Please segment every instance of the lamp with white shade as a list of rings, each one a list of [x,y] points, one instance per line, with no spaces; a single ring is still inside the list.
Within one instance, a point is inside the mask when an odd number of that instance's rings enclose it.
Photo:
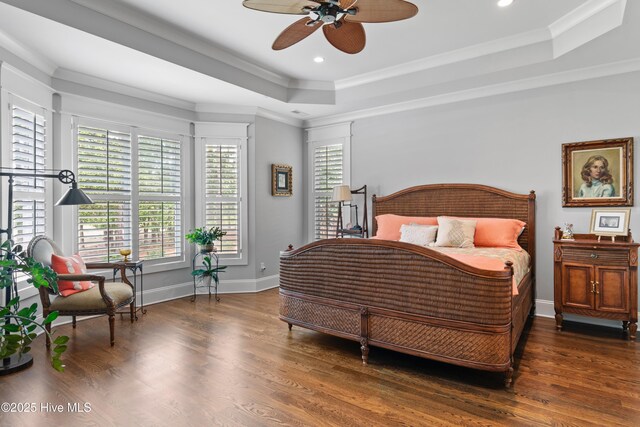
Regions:
[[[367,194],[366,189],[366,185],[356,190],[352,191],[348,185],[338,185],[333,188],[333,192],[332,201],[338,202],[338,213],[336,233],[336,237],[346,234],[354,235],[362,237],[368,237],[366,202]],[[350,207],[355,207],[356,211],[356,224],[353,228],[346,230],[343,225],[342,208],[345,202],[351,202],[353,199],[351,194],[360,194],[364,195],[364,228],[358,224],[358,205],[350,205]]]
[[[344,228],[343,224],[342,211],[342,207],[345,201],[352,201],[351,191],[349,185],[338,185],[333,188],[333,194],[332,201],[338,202],[338,215],[337,222],[336,237],[339,237],[340,231]]]

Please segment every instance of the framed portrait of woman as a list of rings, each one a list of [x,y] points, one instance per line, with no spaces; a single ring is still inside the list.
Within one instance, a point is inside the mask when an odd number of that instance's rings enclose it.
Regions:
[[[629,206],[633,206],[633,138],[623,138],[562,144],[563,186],[563,207],[569,207]]]

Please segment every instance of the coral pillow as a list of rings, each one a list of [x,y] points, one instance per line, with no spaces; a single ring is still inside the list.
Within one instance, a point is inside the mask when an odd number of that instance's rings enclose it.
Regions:
[[[464,217],[458,219],[471,220],[476,220],[476,229],[474,239],[474,245],[481,247],[504,247],[522,250],[518,243],[518,238],[526,226],[525,222],[515,219],[491,218],[468,218]]]
[[[403,224],[410,225],[408,224],[427,225],[438,225],[437,217],[414,217],[402,216],[391,214],[385,214],[383,215],[376,216],[377,227],[376,238],[381,239],[398,241],[401,237],[401,227]]]
[[[487,218],[477,218],[476,232],[474,242],[476,246],[489,247],[501,247],[512,248],[522,250],[518,243],[518,238],[526,225],[525,222],[515,219]]]
[[[78,254],[69,257],[59,256],[52,253],[51,262],[51,266],[54,271],[59,274],[86,274],[86,267],[84,262],[80,255]],[[89,281],[68,281],[60,280],[58,283],[59,293],[64,297],[93,288],[95,285]]]

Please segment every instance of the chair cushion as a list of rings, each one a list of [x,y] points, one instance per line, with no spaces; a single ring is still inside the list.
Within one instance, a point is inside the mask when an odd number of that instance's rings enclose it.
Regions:
[[[62,312],[79,312],[84,311],[107,310],[107,305],[100,293],[99,287],[96,286],[86,291],[77,293],[64,297],[58,297],[53,300],[50,307],[51,311],[56,310]],[[133,296],[133,289],[127,284],[120,282],[107,282],[105,285],[105,291],[114,301],[116,307],[129,302]]]
[[[59,274],[87,274],[85,263],[79,254],[68,257],[51,254],[51,266],[54,271]],[[59,280],[58,285],[59,293],[64,297],[93,288],[95,284],[89,281],[71,281]]]

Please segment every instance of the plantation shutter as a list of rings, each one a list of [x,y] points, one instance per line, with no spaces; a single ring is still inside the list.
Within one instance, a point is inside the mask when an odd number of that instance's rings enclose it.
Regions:
[[[132,249],[132,214],[131,197],[132,187],[131,154],[131,134],[98,127],[78,126],[77,132],[78,184],[94,201],[94,205],[80,205],[78,212],[78,251],[87,262],[111,261],[121,259],[120,248]]]
[[[181,176],[181,149],[179,141],[146,136],[138,136],[138,180],[139,202],[138,208],[139,238],[139,257],[143,259],[157,259],[182,255]]]
[[[343,183],[343,144],[317,146],[314,150],[313,168],[314,214],[314,237],[316,240],[335,237],[337,225],[338,204],[331,201],[332,195],[333,187]]]
[[[46,165],[46,122],[43,116],[12,105],[11,110],[12,138],[11,155],[13,168],[34,170],[44,172]],[[46,204],[45,191],[45,182],[43,178],[23,177],[15,177],[14,186],[13,221],[12,225],[14,242],[25,247],[34,236],[45,234],[46,230],[45,221]]]
[[[240,235],[240,205],[241,201],[240,186],[240,146],[235,144],[221,145],[207,144],[205,151],[205,222],[207,227],[217,226],[227,233],[220,242],[216,243],[220,254],[241,254]]]

